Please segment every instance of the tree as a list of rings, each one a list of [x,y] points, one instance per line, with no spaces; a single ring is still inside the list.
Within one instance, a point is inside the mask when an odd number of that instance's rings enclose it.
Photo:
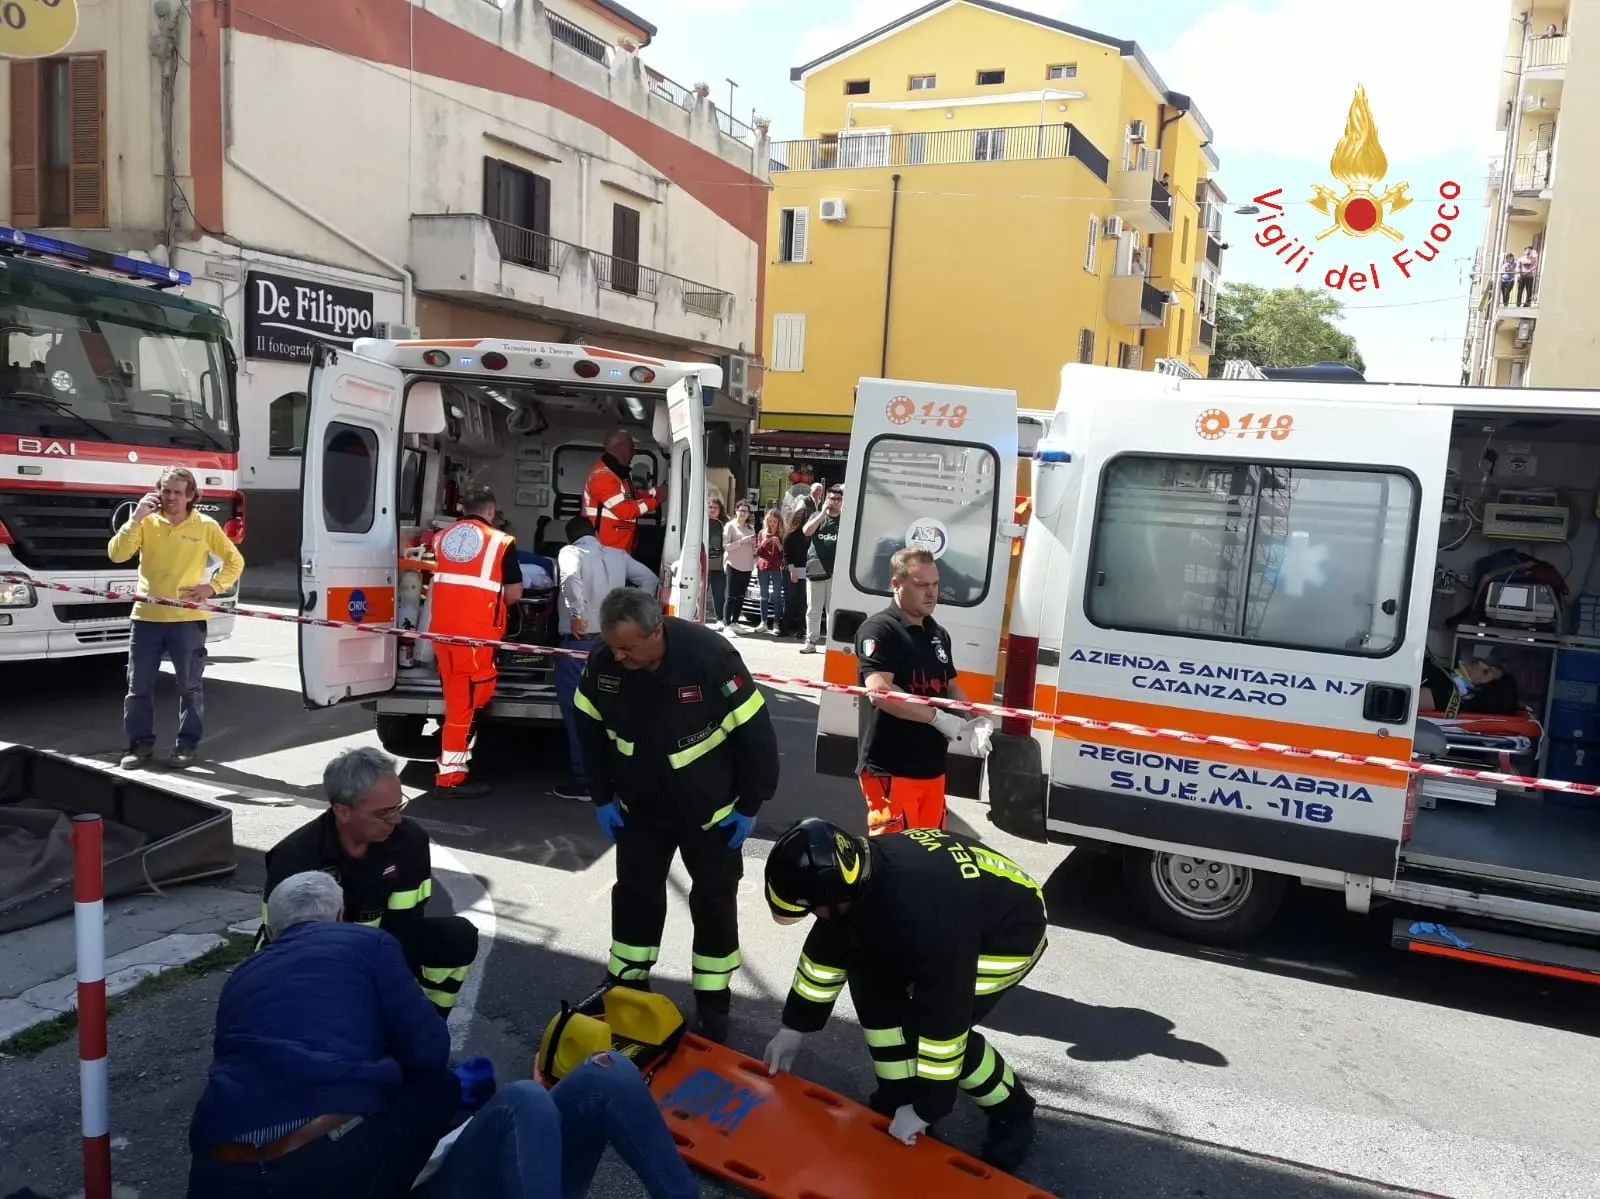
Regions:
[[[1354,338],[1336,326],[1342,314],[1342,302],[1323,291],[1299,287],[1268,289],[1249,284],[1225,284],[1218,299],[1215,348],[1211,358],[1211,375],[1220,376],[1225,361],[1242,358],[1258,366],[1303,366],[1326,361],[1344,362],[1362,372],[1365,367]]]

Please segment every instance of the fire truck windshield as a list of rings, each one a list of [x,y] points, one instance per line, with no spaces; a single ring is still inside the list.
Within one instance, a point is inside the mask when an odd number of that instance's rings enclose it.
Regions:
[[[227,347],[227,321],[210,307],[137,285],[29,262],[11,261],[0,274],[0,433],[48,438],[237,452],[238,440],[233,361]]]

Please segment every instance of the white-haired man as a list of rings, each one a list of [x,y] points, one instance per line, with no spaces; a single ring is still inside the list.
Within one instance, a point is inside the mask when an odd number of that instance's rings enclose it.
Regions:
[[[448,1068],[449,1034],[411,980],[406,958],[396,940],[383,930],[343,922],[345,896],[338,882],[320,870],[293,873],[271,889],[265,909],[266,947],[238,967],[225,984],[218,1003],[213,1063],[190,1125],[191,1167],[187,1199],[264,1199],[284,1195],[361,1195],[376,1199],[402,1199],[454,1117],[462,1096],[458,1077]]]
[[[326,765],[323,782],[330,809],[282,840],[266,854],[268,894],[281,880],[304,871],[323,871],[339,881],[343,892],[344,920],[379,927],[396,937],[423,991],[442,1016],[448,1016],[478,951],[477,929],[461,915],[430,915],[427,909],[432,890],[430,839],[420,825],[404,816],[405,799],[393,760],[377,748],[359,747],[342,751]]]

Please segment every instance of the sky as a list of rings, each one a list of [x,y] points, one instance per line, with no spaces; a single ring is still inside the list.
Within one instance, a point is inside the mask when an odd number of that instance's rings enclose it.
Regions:
[[[1138,43],[1170,89],[1188,94],[1213,127],[1221,169],[1213,178],[1228,196],[1222,281],[1321,287],[1324,268],[1378,262],[1378,290],[1340,293],[1347,310],[1341,326],[1355,337],[1372,380],[1458,383],[1473,253],[1483,238],[1488,163],[1499,147],[1494,108],[1510,6],[1509,0],[1029,0],[1010,0],[1011,5]],[[803,93],[788,71],[921,6],[912,0],[628,0],[660,32],[641,57],[685,86],[706,80],[718,105],[727,108],[731,76],[734,115],[747,122],[754,112],[771,119],[773,140],[802,136]],[[1389,259],[1399,246],[1380,234],[1356,241],[1339,234],[1315,241],[1330,221],[1309,206],[1315,182],[1342,192],[1328,165],[1357,85],[1364,86],[1390,168],[1382,186],[1407,183],[1412,204],[1388,220],[1414,249],[1438,220],[1441,185],[1460,185],[1459,212],[1434,261],[1417,264],[1406,279]],[[1316,255],[1299,275],[1257,242],[1258,221],[1231,210],[1280,187],[1284,229],[1316,246]]]

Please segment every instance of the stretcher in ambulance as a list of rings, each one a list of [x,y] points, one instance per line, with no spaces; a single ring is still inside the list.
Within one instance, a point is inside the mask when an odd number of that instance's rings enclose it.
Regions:
[[[984,779],[991,821],[1011,834],[1119,854],[1132,906],[1158,928],[1210,944],[1244,941],[1270,923],[1290,882],[1342,891],[1352,912],[1394,904],[1393,943],[1406,949],[1591,981],[1600,980],[1600,809],[1594,798],[1474,783],[1470,803],[1430,796],[1417,775],[1393,767],[1244,750],[1134,730],[1169,730],[1389,760],[1444,759],[1472,768],[1506,770],[1506,746],[1538,749],[1546,710],[1447,720],[1423,680],[1426,661],[1454,663],[1468,625],[1440,554],[1490,530],[1481,524],[1458,536],[1452,519],[1471,522],[1488,488],[1489,443],[1541,442],[1589,447],[1572,459],[1593,512],[1600,408],[1594,392],[1182,378],[1071,364],[1064,368],[1056,413],[1034,456],[1033,512],[1020,558],[1002,703],[1129,726],[1115,731],[1010,719],[994,740]],[[1545,633],[1556,655],[1591,651],[1562,630]]]
[[[583,483],[611,429],[626,428],[635,438],[634,479],[664,488],[662,507],[640,521],[635,556],[657,574],[667,610],[698,618],[706,591],[704,544],[707,488],[703,390],[721,387],[721,367],[707,363],[678,363],[592,346],[485,339],[386,341],[361,339],[349,351],[319,346],[311,371],[302,492],[301,590],[304,615],[361,626],[427,629],[427,541],[458,517],[457,496],[469,485],[487,485],[497,497],[498,521],[515,537],[523,572],[524,597],[508,615],[507,640],[527,649],[497,651],[498,682],[487,720],[559,722],[552,657],[539,649],[557,643],[556,560],[568,520],[579,513]],[[300,664],[305,702],[315,708],[356,700],[373,709],[384,748],[402,757],[434,757],[428,722],[443,716],[442,696],[430,644],[351,628],[301,627]]]

